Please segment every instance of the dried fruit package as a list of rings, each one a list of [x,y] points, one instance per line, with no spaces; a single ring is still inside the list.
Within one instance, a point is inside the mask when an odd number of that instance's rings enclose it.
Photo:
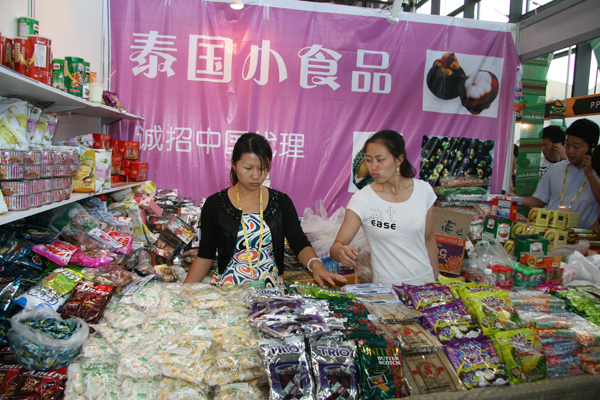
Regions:
[[[369,400],[392,399],[402,397],[406,394],[400,347],[397,341],[383,336],[381,339],[361,340],[357,341],[359,364],[359,374],[365,400]]]
[[[450,361],[455,370],[465,386],[469,389],[479,387],[509,385],[509,379],[505,365],[501,362],[496,350],[492,341],[488,339],[476,340],[465,341],[448,344],[444,347]]]
[[[509,373],[511,384],[526,382],[531,382],[542,379],[546,379],[546,357],[543,351],[541,342],[536,332],[528,328],[496,333],[493,339],[497,349],[500,353]]]
[[[315,376],[316,392],[318,400],[325,400],[337,398],[349,400],[358,400],[359,396],[355,366],[355,353],[354,346],[348,342],[318,341],[310,341],[310,348],[313,371]]]
[[[404,366],[404,373],[408,386],[409,393],[412,395],[422,395],[434,393],[452,392],[466,389],[460,380],[443,349],[439,349],[431,353],[403,354]]]
[[[307,360],[304,341],[302,337],[288,337],[286,341],[275,339],[263,339],[259,341],[259,345],[264,365],[266,369],[270,387],[270,400],[289,400],[293,399],[304,400],[313,400],[313,383]]]

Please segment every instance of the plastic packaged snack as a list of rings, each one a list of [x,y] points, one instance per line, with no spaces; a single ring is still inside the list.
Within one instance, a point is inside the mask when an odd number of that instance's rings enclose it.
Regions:
[[[82,320],[78,318],[63,320],[55,311],[48,307],[37,307],[30,309],[25,309],[11,318],[11,328],[8,333],[10,344],[18,362],[30,369],[46,371],[60,368],[67,365],[79,354],[82,345],[89,335],[89,326]]]
[[[369,310],[370,314],[375,315],[381,322],[397,322],[420,317],[421,313],[402,304],[387,304],[365,303],[365,307]]]
[[[414,321],[406,321],[393,324],[385,324],[386,328],[396,336],[404,353],[418,353],[435,351],[435,349],[443,347],[441,346],[443,345],[420,324]]]
[[[434,352],[427,353],[403,354],[404,366],[404,373],[408,386],[408,390],[411,395],[422,395],[434,393],[452,392],[466,389],[456,373],[443,349],[439,349]]]
[[[238,382],[215,387],[215,391],[214,400],[265,400],[265,398],[257,384],[250,382]]]
[[[117,359],[112,359],[92,360],[79,358],[68,367],[68,378],[66,390],[66,395],[72,398],[80,398],[98,400],[110,399],[111,400],[118,400],[122,379],[117,376]]]
[[[118,357],[119,354],[110,347],[109,343],[105,339],[98,335],[91,335],[86,341],[83,346],[81,350],[80,357],[91,358],[97,359],[109,357]]]
[[[69,298],[60,310],[62,318],[77,317],[88,323],[97,323],[112,297],[114,286],[96,284],[81,278],[74,288]]]
[[[79,248],[71,244],[65,242],[59,241],[55,241],[48,244],[42,244],[36,245],[33,249],[35,252],[47,258],[52,261],[61,266],[66,266],[73,254],[79,250]]]
[[[476,319],[485,335],[489,336],[494,333],[503,330],[513,330],[520,327],[520,321],[507,292],[502,291],[496,292],[483,291],[478,293],[471,293],[466,295],[463,300],[470,312]]]
[[[472,340],[446,344],[445,350],[452,365],[460,378],[467,389],[489,386],[500,386],[509,384],[509,378],[505,366],[501,361],[491,340],[486,339],[482,340]]]
[[[527,328],[504,332],[497,332],[493,339],[497,349],[500,353],[509,373],[511,384],[526,382],[531,382],[546,378],[546,357],[543,351],[540,339],[535,331]]]
[[[400,347],[397,341],[383,336],[381,339],[358,341],[357,348],[360,370],[359,374],[365,400],[374,399],[391,399],[403,397],[406,393]]]
[[[273,339],[263,339],[259,343],[262,358],[266,369],[270,387],[270,400],[281,400],[295,398],[301,400],[311,400],[313,397],[313,392],[314,386],[307,360],[304,341],[302,337],[290,337],[284,341]]]
[[[76,269],[77,267],[71,268],[59,268],[54,270],[48,275],[25,293],[14,300],[18,304],[24,307],[34,307],[38,305],[45,305],[56,310],[66,301],[68,293],[70,293],[82,276],[81,272]]]
[[[316,392],[317,399],[341,398],[349,400],[358,400],[359,394],[356,370],[355,369],[355,347],[348,342],[339,342],[319,341],[311,340],[310,345],[312,368],[315,376]]]
[[[468,339],[484,339],[483,334],[460,300],[457,300],[438,307],[429,308],[423,312],[423,325],[428,329],[436,334],[441,343],[445,343],[451,341],[458,341]]]

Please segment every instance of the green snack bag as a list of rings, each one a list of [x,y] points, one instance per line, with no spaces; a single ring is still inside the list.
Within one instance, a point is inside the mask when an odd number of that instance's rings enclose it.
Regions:
[[[509,375],[510,383],[515,384],[525,382],[531,382],[543,379],[546,379],[546,358],[543,351],[541,341],[536,332],[527,328],[516,330],[496,333],[493,338],[495,346],[507,368]]]
[[[507,292],[503,291],[496,292],[492,292],[482,291],[484,292],[474,293],[465,297],[465,304],[470,303],[469,310],[479,324],[485,336],[490,336],[499,331],[518,329],[520,326],[520,320],[512,304],[512,302]]]
[[[406,395],[400,347],[397,341],[386,337],[384,340],[357,340],[359,363],[359,369],[360,381],[363,388],[364,400],[376,400],[400,398]]]
[[[315,298],[321,299],[338,300],[350,300],[354,301],[356,299],[353,293],[344,293],[337,291],[335,291],[330,288],[327,288],[316,286],[311,287],[311,291]]]

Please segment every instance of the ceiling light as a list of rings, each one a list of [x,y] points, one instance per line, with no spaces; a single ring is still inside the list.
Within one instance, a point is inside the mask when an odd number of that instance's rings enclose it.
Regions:
[[[235,10],[240,10],[244,8],[244,5],[241,0],[232,0],[230,7]]]

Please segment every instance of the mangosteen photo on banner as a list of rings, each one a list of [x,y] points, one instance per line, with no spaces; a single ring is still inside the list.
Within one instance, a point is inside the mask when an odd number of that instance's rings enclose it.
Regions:
[[[503,58],[472,55],[457,53],[427,50],[424,75],[423,90],[423,111],[452,114],[463,114],[496,118],[498,113],[498,97],[502,78]]]
[[[440,185],[440,178],[450,175],[491,179],[495,141],[456,137],[429,136],[425,135],[422,140],[419,178],[430,183],[434,187]]]

